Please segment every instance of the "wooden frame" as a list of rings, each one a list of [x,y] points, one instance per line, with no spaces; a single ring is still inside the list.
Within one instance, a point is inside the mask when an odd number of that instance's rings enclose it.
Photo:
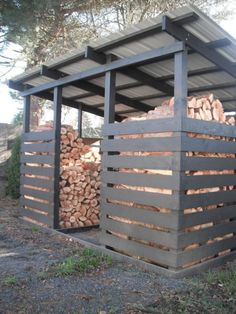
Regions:
[[[131,256],[137,257],[156,265],[166,272],[186,274],[194,269],[217,264],[219,260],[225,260],[235,255],[236,205],[236,191],[234,187],[236,166],[235,155],[236,128],[230,126],[187,118],[187,94],[208,90],[200,87],[187,90],[187,76],[211,73],[223,70],[236,78],[235,67],[214,49],[229,45],[229,40],[223,38],[205,45],[192,34],[186,31],[182,25],[197,18],[193,13],[179,19],[172,20],[165,16],[161,25],[151,27],[147,32],[139,32],[127,35],[123,40],[106,44],[98,49],[88,47],[82,56],[75,56],[74,59],[85,58],[95,61],[98,65],[88,70],[72,75],[59,71],[56,65],[53,69],[42,66],[41,75],[51,78],[52,82],[25,90],[20,86],[16,86],[25,98],[24,123],[21,163],[21,206],[24,216],[57,229],[59,225],[59,182],[61,109],[62,103],[78,109],[78,131],[81,136],[82,111],[87,111],[104,117],[103,139],[101,146],[103,171],[101,176],[102,184],[101,214],[102,243],[106,248]],[[121,103],[128,105],[133,110],[148,111],[153,108],[141,101],[157,97],[175,96],[174,117],[156,120],[121,123],[122,117],[115,113],[115,105]],[[105,54],[105,49],[160,31],[165,31],[178,41],[166,47],[155,49],[123,59]],[[29,117],[30,113],[30,98],[33,94],[54,101],[54,126],[52,132],[30,133]],[[135,67],[145,64],[170,59],[174,59],[174,73],[155,79]],[[129,99],[120,92],[126,88],[140,86],[142,83],[155,88],[163,93]],[[188,54],[199,53],[214,63],[214,66],[187,72]],[[92,94],[104,96],[104,110],[100,109],[102,104],[91,107],[79,101]],[[85,90],[85,94],[68,99],[62,97],[62,88],[71,85]],[[116,75],[117,71],[138,81],[116,88]],[[195,152],[229,154],[223,158],[190,156],[188,151]],[[216,192],[186,194],[188,190],[221,187]],[[206,170],[229,171],[229,173],[207,174],[193,176],[190,172]],[[105,76],[105,88],[87,81],[101,76]],[[217,136],[221,139],[198,138],[189,137],[189,133]],[[148,134],[152,135],[139,138],[127,138],[128,135]],[[212,89],[226,88],[224,83],[212,86]],[[174,80],[174,86],[169,85],[168,80]],[[236,85],[234,81],[226,85],[230,87]],[[147,157],[146,152],[154,153]],[[136,168],[137,172],[127,171]],[[131,188],[140,186],[140,190]],[[168,171],[164,176],[161,171]],[[128,154],[135,151],[139,154]],[[162,136],[154,135],[162,132]]]

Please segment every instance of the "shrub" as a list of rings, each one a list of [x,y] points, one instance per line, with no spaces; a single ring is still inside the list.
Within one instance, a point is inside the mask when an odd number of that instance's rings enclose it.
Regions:
[[[12,149],[12,153],[7,166],[7,181],[6,194],[16,199],[19,198],[20,194],[20,158],[21,138],[17,137]]]

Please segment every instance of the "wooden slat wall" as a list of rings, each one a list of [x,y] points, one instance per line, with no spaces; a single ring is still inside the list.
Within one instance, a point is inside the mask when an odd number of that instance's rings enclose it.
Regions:
[[[102,174],[102,200],[101,209],[103,213],[101,223],[101,227],[103,231],[102,241],[108,247],[125,254],[151,262],[170,269],[181,270],[225,254],[230,254],[236,247],[235,235],[236,231],[236,191],[234,187],[236,180],[236,142],[236,128],[228,125],[183,118],[182,131],[174,119],[166,119],[108,124],[103,131],[107,138],[102,142],[101,149],[105,153],[102,159],[102,165],[104,170]],[[190,137],[190,133],[195,133],[203,138]]]
[[[52,131],[44,131],[40,132],[25,133],[22,137],[21,158],[21,190],[20,188],[21,196],[20,202],[21,208],[21,213],[23,217],[37,223],[53,227],[53,208],[54,186],[54,135]]]

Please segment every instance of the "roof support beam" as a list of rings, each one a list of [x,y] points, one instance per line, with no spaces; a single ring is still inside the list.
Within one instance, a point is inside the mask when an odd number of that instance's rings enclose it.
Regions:
[[[210,66],[212,67],[207,67],[190,71],[188,73],[188,77],[192,77],[201,75],[205,75],[218,72],[222,70],[215,66]],[[116,86],[116,91],[122,90],[122,91],[127,89],[139,87],[143,85],[141,82],[136,82],[132,83],[121,85],[117,87]],[[174,74],[170,74],[168,75],[162,76],[159,78],[155,78],[155,80],[160,81],[164,81],[173,80],[174,78]],[[68,98],[73,100],[80,99],[86,97],[92,96],[95,94],[91,93],[82,94]]]
[[[78,102],[71,100],[67,98],[62,97],[62,103],[67,106],[78,109],[80,106],[83,111],[97,115],[103,117],[104,113],[103,110],[81,103],[83,102]],[[53,101],[53,94],[47,91],[44,91],[36,93],[35,92],[34,96]],[[8,84],[9,88],[11,88],[20,91],[24,91],[24,87],[26,87],[22,84],[17,83],[13,82],[15,81],[9,80]],[[123,118],[117,114],[116,115],[115,117],[116,121],[122,121]],[[29,88],[33,88],[33,86],[29,86]]]
[[[120,94],[116,93],[115,98],[116,96],[116,103],[122,103],[126,105],[144,112],[148,111],[152,108],[150,106],[142,103],[138,101],[132,100],[129,98]],[[78,82],[73,82],[71,85],[85,90],[89,92],[91,92],[97,95],[104,97],[104,88],[99,86],[92,83],[82,80]],[[42,67],[41,71],[42,75],[56,79],[62,77],[62,76],[66,77],[67,75],[59,71],[55,70],[51,70],[46,67],[47,66],[42,66]]]
[[[37,93],[45,90],[49,90],[55,87],[66,86],[71,84],[77,81],[90,79],[94,77],[102,76],[106,72],[114,70],[118,71],[122,68],[132,66],[138,66],[142,64],[154,62],[169,56],[177,52],[182,51],[184,46],[182,42],[177,42],[168,46],[156,49],[151,50],[143,53],[112,62],[108,64],[99,66],[88,70],[61,78],[55,81],[40,85],[30,89],[21,93],[21,96],[24,96]]]
[[[177,24],[167,16],[163,16],[162,25],[162,29],[169,34],[175,38],[186,43],[188,46],[203,56],[208,60],[217,65],[217,66],[231,75],[236,78],[236,67],[233,63],[218,52],[208,47],[207,46],[203,41]]]
[[[103,110],[96,108],[92,108],[94,107],[85,104],[72,101],[66,98],[62,97],[62,104],[76,109],[81,108],[82,110],[83,111],[96,115],[103,117],[104,115],[104,114]],[[36,94],[34,95],[48,100],[53,100],[53,94],[49,92],[44,91]],[[118,122],[122,121],[123,117],[122,117],[117,114],[116,114],[115,118]]]
[[[119,70],[118,72],[134,79],[145,85],[150,86],[167,94],[168,95],[172,96],[174,92],[174,88],[170,85],[164,82],[157,81],[154,77],[132,66],[125,68]],[[106,55],[102,53],[99,53],[94,50],[89,46],[87,46],[86,50],[85,57],[99,64],[105,64],[106,62]],[[119,60],[123,60],[113,55],[113,59]]]

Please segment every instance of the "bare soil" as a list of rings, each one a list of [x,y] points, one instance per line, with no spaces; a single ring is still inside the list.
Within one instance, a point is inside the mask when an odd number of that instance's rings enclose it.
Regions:
[[[127,313],[236,313],[236,300],[234,286],[234,282],[230,282],[232,289],[227,289],[227,283],[222,279],[204,276],[187,279],[175,279],[165,278],[157,274],[144,271],[140,268],[130,264],[113,261],[111,265],[103,265],[86,272],[76,272],[71,275],[60,275],[49,271],[51,265],[59,263],[72,256],[79,256],[84,248],[77,242],[60,234],[53,234],[47,230],[33,227],[19,219],[16,202],[9,199],[2,199],[0,203],[0,313],[82,313],[98,313],[102,314]],[[234,271],[235,264],[231,263],[219,272]]]

